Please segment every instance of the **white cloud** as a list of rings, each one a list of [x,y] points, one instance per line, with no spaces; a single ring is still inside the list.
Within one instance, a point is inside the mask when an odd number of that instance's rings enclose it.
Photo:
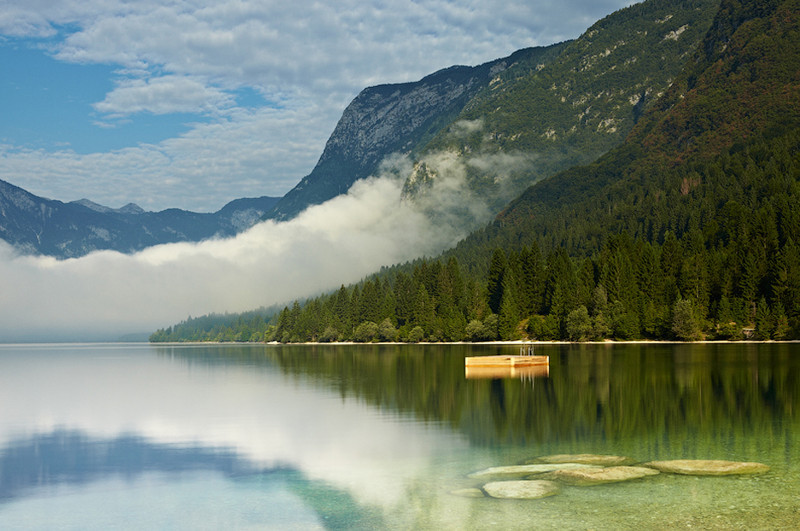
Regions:
[[[117,208],[132,201],[149,210],[160,210],[171,207],[189,208],[200,211],[216,211],[229,201],[237,198],[267,195],[281,196],[296,183],[298,174],[310,173],[322,150],[328,132],[317,127],[320,122],[334,124],[336,116],[324,117],[325,109],[310,105],[306,107],[263,108],[254,110],[231,109],[227,115],[209,123],[197,125],[185,134],[154,145],[145,144],[121,150],[84,155],[66,150],[51,152],[0,145],[0,177],[37,195],[67,201],[86,198]]]
[[[114,90],[106,95],[104,101],[94,104],[94,108],[101,113],[117,116],[146,112],[154,114],[209,112],[215,114],[233,106],[234,100],[232,96],[197,79],[185,76],[170,75],[148,79],[127,79],[119,82]]]

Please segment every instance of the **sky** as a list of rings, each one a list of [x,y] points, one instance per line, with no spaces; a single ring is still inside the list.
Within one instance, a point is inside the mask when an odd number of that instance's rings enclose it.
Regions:
[[[628,0],[394,0],[325,2],[254,0],[140,0],[0,0],[0,178],[43,197],[65,201],[87,198],[115,209],[131,202],[155,211],[173,207],[212,213],[237,197],[282,196],[312,170],[345,107],[363,88],[377,84],[415,81],[430,73],[455,64],[474,65],[509,55],[519,48],[549,44],[575,38],[601,17],[635,2]]]
[[[164,2],[101,0],[0,0],[0,178],[40,196],[67,201],[86,198],[114,209],[133,202],[150,211],[173,207],[214,212],[236,197],[282,196],[312,169],[343,110],[362,88],[380,83],[413,81],[453,64],[473,65],[511,54],[518,49],[577,37],[598,19],[632,2],[621,0],[392,1],[285,2],[233,0]],[[233,238],[155,246],[131,255],[102,250],[77,259],[27,256],[0,240],[0,342],[114,340],[126,334],[147,334],[195,315],[253,310],[314,296],[363,279],[383,266],[438,254],[474,230],[452,213],[469,207],[476,225],[488,221],[493,213],[468,194],[466,164],[490,165],[500,181],[520,163],[511,156],[463,161],[442,154],[436,188],[413,203],[402,199],[403,176],[411,174],[412,162],[400,154],[387,160],[380,173],[357,183],[346,193],[284,222],[265,221]]]

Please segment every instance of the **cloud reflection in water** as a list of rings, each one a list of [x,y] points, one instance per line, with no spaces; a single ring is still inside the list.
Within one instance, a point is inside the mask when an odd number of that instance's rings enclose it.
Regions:
[[[154,471],[180,477],[188,473],[211,472],[231,479],[251,475],[287,475],[294,477],[294,488],[306,492],[323,486],[361,506],[395,507],[404,502],[409,484],[419,478],[440,453],[467,443],[442,429],[408,422],[382,414],[360,401],[308,385],[301,380],[286,378],[266,362],[256,366],[208,363],[191,357],[170,357],[168,348],[155,357],[153,346],[0,347],[0,499],[24,497],[30,489],[47,485],[81,485],[116,478],[138,479]],[[194,347],[201,352],[214,351],[214,347]]]

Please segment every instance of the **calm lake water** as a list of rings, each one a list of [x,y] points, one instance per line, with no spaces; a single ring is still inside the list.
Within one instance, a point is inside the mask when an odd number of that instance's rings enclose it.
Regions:
[[[551,355],[548,377],[465,379],[464,356],[518,352],[515,346],[158,346],[142,344],[64,345],[0,345],[0,529],[305,529],[328,528],[359,529],[669,529],[673,528],[786,529],[800,526],[800,344],[662,345],[537,345],[535,353]],[[467,474],[487,467],[522,463],[538,456],[565,453],[622,454],[638,461],[677,459],[723,459],[766,463],[771,471],[753,476],[697,477],[665,474],[629,482],[587,487],[564,486],[559,495],[539,500],[504,500],[456,496],[453,491],[483,484]]]

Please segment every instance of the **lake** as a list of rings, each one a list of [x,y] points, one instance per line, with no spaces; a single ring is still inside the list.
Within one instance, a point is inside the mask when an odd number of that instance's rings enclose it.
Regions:
[[[669,529],[673,528],[788,529],[800,524],[800,344],[705,344],[537,345],[535,354],[550,355],[549,374],[505,378],[465,379],[464,356],[518,352],[517,346],[423,345],[306,346],[230,345],[67,344],[59,345],[0,345],[0,529],[531,529]],[[722,459],[765,463],[771,470],[762,474],[710,477],[663,474],[630,481],[585,487],[564,485],[556,496],[533,500],[471,498],[453,493],[486,483],[468,475],[488,467],[519,464],[549,454],[589,454],[625,455],[636,462],[679,459]]]

